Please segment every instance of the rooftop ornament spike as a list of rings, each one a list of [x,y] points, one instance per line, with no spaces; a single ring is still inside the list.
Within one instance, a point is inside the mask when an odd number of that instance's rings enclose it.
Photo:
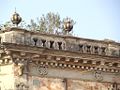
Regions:
[[[14,13],[15,14],[13,14],[11,19],[12,23],[16,25],[17,27],[18,25],[22,20],[22,19],[18,13],[17,14],[16,9]]]
[[[63,28],[65,32],[65,34],[68,34],[71,30],[72,32],[74,22],[72,22],[74,21],[69,18],[67,18],[63,20],[63,25],[64,23]]]

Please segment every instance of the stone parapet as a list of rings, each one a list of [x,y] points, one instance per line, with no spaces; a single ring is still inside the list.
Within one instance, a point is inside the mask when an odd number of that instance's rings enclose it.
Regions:
[[[62,35],[49,34],[43,33],[38,32],[28,31],[24,29],[16,28],[12,28],[9,30],[7,30],[3,32],[1,31],[0,35],[1,37],[1,42],[15,43],[17,44],[33,46],[38,47],[44,47],[44,48],[60,50],[71,51],[83,53],[99,55],[107,56],[111,56],[120,57],[120,43],[114,42],[116,41],[104,40],[96,40],[81,38],[76,37],[72,36]]]

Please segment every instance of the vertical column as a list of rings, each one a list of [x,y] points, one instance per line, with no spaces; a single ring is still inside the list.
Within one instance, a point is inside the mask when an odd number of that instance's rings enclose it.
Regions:
[[[65,90],[68,90],[68,87],[67,78],[65,78],[64,77],[63,82],[65,86]]]
[[[28,90],[29,86],[28,88],[28,67],[27,69],[28,65],[28,60],[22,59],[16,58],[18,59],[13,60],[15,61],[14,68],[14,74],[15,78],[14,76],[15,80],[15,90]]]

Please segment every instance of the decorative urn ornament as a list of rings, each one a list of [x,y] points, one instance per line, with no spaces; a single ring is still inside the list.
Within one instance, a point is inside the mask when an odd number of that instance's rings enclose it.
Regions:
[[[16,10],[14,14],[13,14],[11,19],[12,23],[16,25],[17,27],[18,25],[22,20],[22,19],[18,13],[16,13]]]
[[[71,18],[66,18],[65,20],[64,18],[63,24],[63,28],[65,32],[65,33],[69,33],[73,28],[73,24],[74,24],[73,20],[69,19]]]

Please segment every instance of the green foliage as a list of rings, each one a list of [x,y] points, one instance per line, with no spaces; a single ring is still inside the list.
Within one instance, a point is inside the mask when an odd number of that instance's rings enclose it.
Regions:
[[[0,25],[0,29],[4,30],[8,29],[12,27],[12,23],[9,21],[5,22],[5,23]]]
[[[55,33],[55,31],[60,29],[61,22],[60,17],[60,15],[59,14],[55,14],[50,12],[45,15],[43,13],[42,17],[38,18],[37,17],[37,22],[36,22],[32,20],[31,19],[30,27],[31,25],[31,30],[36,30],[40,32],[53,33]]]
[[[38,29],[38,25],[32,18],[30,21],[30,25],[29,23],[26,27],[27,28],[30,30],[34,31]]]

